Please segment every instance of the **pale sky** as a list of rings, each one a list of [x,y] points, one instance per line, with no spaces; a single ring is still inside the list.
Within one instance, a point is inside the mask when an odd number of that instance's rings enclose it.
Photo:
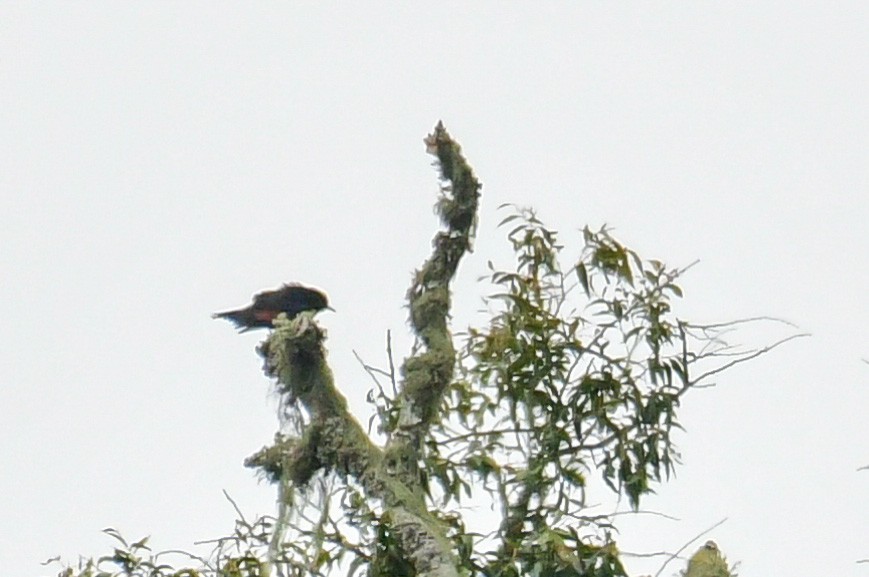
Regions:
[[[409,350],[403,298],[413,269],[426,257],[437,223],[431,208],[439,187],[421,140],[441,118],[484,183],[477,249],[458,271],[454,327],[458,331],[474,320],[484,288],[476,282],[488,258],[508,262],[497,206],[508,202],[530,205],[578,251],[581,227],[611,224],[619,238],[642,254],[680,267],[701,259],[683,281],[682,316],[708,322],[762,315],[784,318],[812,335],[722,375],[716,386],[687,396],[680,411],[687,432],[676,437],[685,464],[642,508],[679,518],[620,516],[619,548],[632,553],[672,551],[726,516],[729,520],[709,535],[740,568],[740,576],[797,575],[867,576],[869,551],[869,471],[856,472],[869,461],[869,353],[869,4],[862,2],[438,3],[96,2],[0,2],[0,209],[5,216],[0,238],[0,573],[28,577],[57,573],[38,564],[50,556],[104,555],[114,544],[99,531],[111,525],[133,540],[151,534],[154,549],[183,548],[231,532],[234,512],[220,492],[226,488],[248,517],[273,512],[274,491],[242,466],[243,459],[270,441],[276,426],[276,402],[254,350],[263,333],[239,336],[209,313],[247,303],[252,293],[294,280],[324,288],[337,312],[322,314],[337,382],[362,420],[370,382],[353,357],[354,349],[370,363],[383,363],[385,331],[392,330],[397,355]],[[782,333],[764,328],[733,335],[733,341],[761,345]],[[656,573],[662,559],[626,558],[633,574]]]

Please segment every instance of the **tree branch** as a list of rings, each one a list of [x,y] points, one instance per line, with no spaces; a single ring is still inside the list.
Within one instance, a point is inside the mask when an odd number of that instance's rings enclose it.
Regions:
[[[284,318],[275,321],[275,330],[262,346],[262,351],[266,356],[266,372],[277,379],[280,392],[287,398],[300,402],[310,415],[311,422],[301,439],[289,439],[261,451],[247,461],[248,466],[263,468],[274,481],[289,476],[296,484],[306,483],[317,470],[333,471],[342,477],[350,476],[360,484],[368,496],[380,500],[385,506],[384,518],[395,521],[394,531],[401,548],[408,556],[420,576],[443,577],[457,576],[456,563],[443,527],[427,510],[422,493],[404,484],[383,451],[372,443],[358,422],[348,411],[345,399],[334,385],[331,371],[325,361],[324,332],[305,312],[289,322]]]
[[[400,412],[397,427],[384,450],[374,445],[347,408],[347,401],[334,385],[332,373],[325,361],[324,332],[307,312],[288,321],[283,314],[275,322],[275,329],[259,350],[266,359],[265,373],[277,379],[277,387],[287,404],[300,403],[311,420],[300,438],[278,437],[274,446],[265,448],[247,460],[246,465],[262,469],[274,483],[288,481],[304,487],[318,470],[357,480],[368,497],[381,501],[385,508],[380,520],[394,537],[402,554],[420,576],[457,577],[459,565],[447,536],[447,528],[426,507],[424,486],[419,471],[421,440],[437,416],[447,387],[452,382],[456,355],[447,323],[450,307],[450,284],[462,256],[470,250],[476,224],[480,183],[440,122],[426,141],[427,151],[437,156],[444,185],[436,208],[447,229],[435,235],[433,253],[416,274],[408,293],[411,326],[425,349],[406,360],[401,368],[402,379],[396,401]]]
[[[447,323],[451,304],[449,285],[454,276],[461,258],[470,250],[476,226],[480,184],[461,153],[459,145],[454,142],[439,121],[433,133],[425,139],[427,151],[437,157],[442,181],[442,195],[437,204],[437,211],[448,230],[438,232],[433,240],[433,253],[416,274],[408,293],[412,329],[424,346],[424,350],[406,359],[401,368],[403,377],[397,402],[400,412],[398,427],[387,446],[387,452],[402,471],[402,479],[410,485],[420,485],[420,476],[417,470],[422,439],[437,416],[446,390],[453,378],[456,355]]]

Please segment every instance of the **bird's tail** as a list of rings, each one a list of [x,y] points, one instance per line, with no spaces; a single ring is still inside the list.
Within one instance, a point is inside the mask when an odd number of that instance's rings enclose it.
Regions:
[[[239,330],[239,332],[245,332],[253,328],[251,325],[254,320],[252,313],[249,309],[238,309],[240,310],[229,311],[212,314],[212,318],[217,319],[219,318],[228,320],[234,324]]]

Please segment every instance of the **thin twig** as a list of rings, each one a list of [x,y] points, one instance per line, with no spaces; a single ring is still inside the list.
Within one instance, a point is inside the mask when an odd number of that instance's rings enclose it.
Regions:
[[[631,510],[629,511],[618,511],[607,514],[607,516],[632,515],[638,515],[642,514],[660,517],[673,521],[678,522],[682,520],[676,517],[659,512],[655,511],[638,510],[636,511]]]
[[[183,555],[200,563],[205,567],[212,571],[216,571],[214,567],[208,560],[204,558],[186,551],[175,549],[169,549],[171,550],[162,551],[155,554],[154,557],[156,559],[163,555],[174,554],[179,554]]]
[[[387,329],[387,356],[389,363],[389,375],[393,390],[393,396],[397,398],[398,392],[396,381],[396,377],[392,346],[391,331]]]
[[[247,527],[251,526],[246,520],[242,512],[235,501],[231,497],[228,492],[224,489],[222,491],[225,497],[231,504],[236,512],[236,513],[241,520]]]
[[[356,350],[353,350],[354,357],[355,357],[362,367],[372,378],[377,386],[380,388],[380,384],[375,375],[379,374],[386,377],[390,377],[389,373],[383,370],[368,364],[361,357]]]
[[[774,343],[745,356],[727,363],[721,366],[704,373],[694,380],[696,384],[712,375],[722,372],[734,366],[758,357],[769,352],[783,344],[796,339],[811,336],[810,333],[799,333],[782,339]]]

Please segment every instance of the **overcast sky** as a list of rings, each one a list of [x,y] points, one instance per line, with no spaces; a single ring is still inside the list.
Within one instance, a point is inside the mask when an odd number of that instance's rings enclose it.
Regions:
[[[508,263],[497,207],[507,202],[534,206],[568,246],[579,247],[579,228],[609,223],[623,241],[642,254],[679,267],[701,259],[684,280],[683,316],[707,322],[761,315],[781,316],[812,335],[719,377],[716,387],[689,394],[680,410],[687,432],[677,437],[685,465],[643,507],[679,518],[624,517],[618,546],[629,553],[672,551],[726,516],[729,520],[711,534],[744,577],[776,575],[866,576],[869,553],[869,471],[857,472],[869,459],[869,306],[869,4],[862,2],[505,3],[501,2],[358,3],[174,2],[6,2],[0,2],[0,363],[0,573],[30,577],[57,573],[38,564],[52,555],[105,554],[113,544],[99,530],[110,525],[134,540],[150,533],[155,548],[181,548],[230,532],[235,514],[220,492],[226,488],[248,516],[273,512],[274,491],[242,466],[242,460],[273,438],[276,405],[254,349],[262,334],[237,335],[209,313],[247,303],[252,293],[294,280],[325,288],[338,312],[322,314],[337,382],[364,420],[369,381],[352,356],[354,349],[371,363],[383,363],[385,332],[392,330],[397,354],[409,348],[403,299],[412,271],[426,257],[437,223],[432,211],[438,184],[421,140],[440,118],[462,147],[484,185],[477,250],[458,271],[454,327],[471,323],[485,288],[475,282],[489,258]],[[762,343],[783,333],[765,328],[733,335],[735,342]],[[656,572],[662,559],[627,558],[634,574]]]

